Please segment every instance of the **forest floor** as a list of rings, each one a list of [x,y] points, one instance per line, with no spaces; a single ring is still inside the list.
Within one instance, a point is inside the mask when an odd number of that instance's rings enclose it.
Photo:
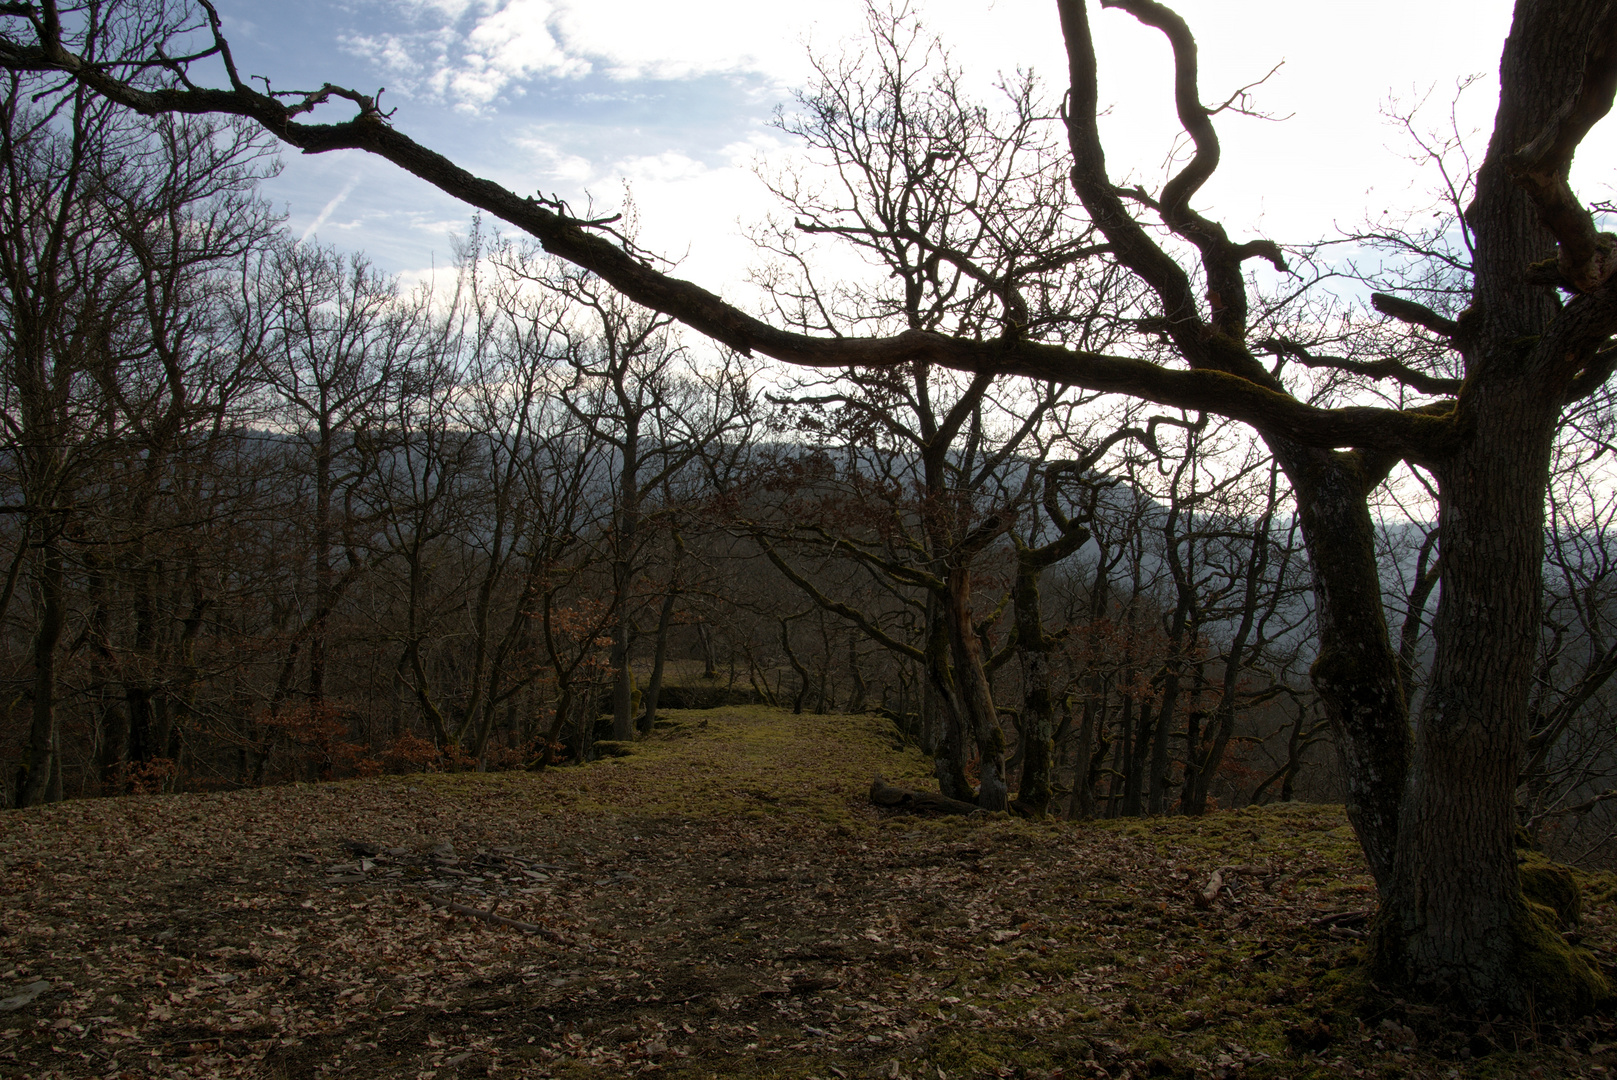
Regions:
[[[0,815],[0,1075],[34,1077],[609,1077],[954,1078],[1605,1077],[1617,1075],[1617,1027],[1606,1017],[1565,1025],[1462,1018],[1386,996],[1368,984],[1359,965],[1371,887],[1339,808],[1292,805],[1177,819],[1071,824],[986,815],[933,819],[878,810],[865,799],[872,775],[923,788],[928,764],[876,717],[807,716],[753,708],[676,713],[630,756],[536,774],[421,775],[215,794],[82,801]],[[1590,878],[1584,942],[1609,961],[1617,939],[1611,884]],[[533,925],[528,930],[468,915],[468,908]]]

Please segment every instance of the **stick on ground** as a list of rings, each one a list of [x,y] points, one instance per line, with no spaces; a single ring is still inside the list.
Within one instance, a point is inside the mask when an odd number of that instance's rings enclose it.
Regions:
[[[495,913],[429,896],[428,901],[453,913],[477,918],[498,925],[505,926],[538,935],[556,944],[563,945],[568,943],[559,933],[542,926],[508,918]]]

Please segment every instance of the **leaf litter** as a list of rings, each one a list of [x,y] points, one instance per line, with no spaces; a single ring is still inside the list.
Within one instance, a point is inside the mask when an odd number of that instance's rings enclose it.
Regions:
[[[1361,971],[1374,891],[1338,807],[1285,806],[1178,819],[1038,823],[989,814],[938,819],[877,809],[865,797],[872,775],[924,788],[929,761],[899,746],[880,717],[807,716],[753,708],[675,713],[629,756],[541,773],[422,775],[212,794],[82,801],[5,814],[0,825],[0,1075],[30,1077],[570,1077],[660,1074],[672,1077],[1118,1078],[1614,1076],[1617,1036],[1606,1018],[1558,1026],[1454,1015],[1380,994]],[[1603,960],[1616,948],[1611,881],[1595,881],[1581,938]]]

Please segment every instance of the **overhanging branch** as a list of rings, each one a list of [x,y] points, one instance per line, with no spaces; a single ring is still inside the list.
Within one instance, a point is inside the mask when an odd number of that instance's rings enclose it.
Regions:
[[[646,258],[605,237],[592,223],[561,212],[557,204],[522,196],[474,174],[396,130],[371,96],[329,84],[287,102],[238,82],[229,89],[189,87],[146,88],[112,75],[113,65],[89,61],[65,48],[53,19],[54,3],[44,4],[44,17],[27,16],[39,42],[29,45],[0,34],[0,69],[68,74],[107,99],[143,114],[231,115],[253,120],[284,142],[310,154],[357,148],[389,161],[440,190],[535,237],[547,252],[596,274],[630,300],[677,319],[698,332],[743,354],[759,353],[795,365],[826,368],[889,367],[929,363],[980,374],[1021,375],[1097,391],[1127,394],[1175,408],[1213,411],[1306,445],[1321,447],[1374,446],[1420,461],[1445,453],[1458,431],[1445,417],[1378,408],[1321,409],[1282,393],[1246,351],[1206,344],[1188,353],[1227,368],[1236,360],[1249,377],[1210,368],[1172,370],[1149,361],[1021,340],[966,340],[915,329],[887,337],[825,338],[782,330],[757,319],[704,288],[661,271]],[[1155,287],[1172,309],[1190,298],[1183,273],[1130,219],[1126,224],[1099,222],[1119,255]],[[352,102],[358,113],[339,123],[313,123],[300,118],[336,99]],[[1126,216],[1114,194],[1096,218]],[[1180,307],[1197,327],[1206,325]],[[1074,101],[1075,121],[1083,103]]]

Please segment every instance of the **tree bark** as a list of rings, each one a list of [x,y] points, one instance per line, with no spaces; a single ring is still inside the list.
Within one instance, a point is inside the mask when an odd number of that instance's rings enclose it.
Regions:
[[[1005,810],[1008,805],[1008,785],[1005,773],[1005,742],[983,665],[980,643],[973,627],[971,601],[971,577],[969,567],[950,566],[947,577],[948,589],[945,606],[947,631],[963,719],[977,750],[979,770],[977,805],[989,811]]]
[[[1049,811],[1052,795],[1052,776],[1054,761],[1054,704],[1051,697],[1048,651],[1024,653],[1023,662],[1024,707],[1021,720],[1022,764],[1015,808],[1034,817],[1044,817]]]
[[[1518,1010],[1584,1008],[1611,992],[1604,979],[1561,941],[1557,928],[1529,908],[1522,895],[1514,842],[1516,789],[1522,761],[1542,590],[1544,509],[1553,441],[1572,377],[1617,326],[1617,306],[1610,283],[1561,305],[1552,289],[1522,284],[1527,268],[1555,253],[1555,242],[1531,200],[1504,172],[1509,157],[1549,126],[1578,91],[1586,43],[1609,47],[1594,31],[1606,17],[1606,4],[1521,0],[1501,62],[1501,98],[1492,139],[1466,219],[1477,238],[1472,307],[1459,321],[1468,377],[1458,403],[1469,434],[1462,447],[1433,468],[1439,484],[1440,595],[1434,622],[1435,656],[1425,695],[1391,880],[1385,885],[1375,953],[1380,969],[1405,982],[1454,994],[1469,1002]]]
[[[660,694],[664,678],[666,655],[673,613],[679,593],[676,584],[671,582],[660,610],[655,642],[652,671],[644,697],[644,710],[639,722],[639,730],[642,735],[649,735],[655,725]]]
[[[1294,489],[1313,578],[1319,646],[1310,674],[1334,733],[1346,787],[1346,810],[1379,888],[1385,889],[1391,880],[1402,798],[1412,755],[1412,740],[1397,655],[1390,644],[1375,553],[1375,529],[1366,499],[1378,477],[1367,477],[1358,453],[1318,451],[1270,437],[1269,444]]]
[[[55,709],[56,655],[64,624],[64,556],[58,544],[48,540],[41,553],[37,578],[39,613],[33,644],[33,665],[31,715],[26,759],[18,780],[17,805],[22,808],[39,804],[47,799],[57,750],[57,717]]]

